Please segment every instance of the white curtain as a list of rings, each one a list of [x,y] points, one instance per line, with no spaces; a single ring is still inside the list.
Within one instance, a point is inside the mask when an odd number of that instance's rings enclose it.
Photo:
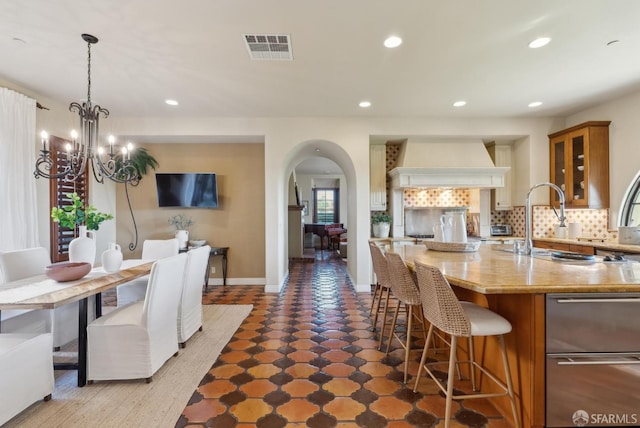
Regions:
[[[36,130],[36,101],[28,97],[7,88],[0,88],[0,199],[2,206],[0,217],[0,251],[12,250],[38,246],[38,216],[36,186],[33,174],[35,158]]]

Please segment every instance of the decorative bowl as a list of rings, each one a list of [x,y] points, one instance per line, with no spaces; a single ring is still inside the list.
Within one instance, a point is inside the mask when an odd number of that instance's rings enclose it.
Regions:
[[[189,242],[189,246],[194,247],[198,247],[203,246],[206,242],[206,240],[190,240]]]
[[[66,282],[80,279],[87,275],[92,270],[92,265],[87,262],[63,262],[47,266],[45,269],[45,276],[58,282]]]

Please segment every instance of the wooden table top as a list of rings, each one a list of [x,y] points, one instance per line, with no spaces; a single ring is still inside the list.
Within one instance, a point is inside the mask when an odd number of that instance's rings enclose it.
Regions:
[[[113,288],[121,284],[150,273],[154,261],[134,260],[124,260],[123,269],[114,273],[106,273],[100,268],[95,268],[86,276],[79,280],[66,282],[60,282],[47,278],[44,274],[3,284],[0,287],[0,310],[15,309],[52,309]]]
[[[415,261],[436,266],[443,272],[451,284],[483,294],[511,294],[599,292],[640,292],[640,262],[602,262],[602,257],[597,257],[595,262],[563,262],[552,260],[550,253],[528,256],[501,251],[505,247],[500,245],[481,245],[477,252],[444,252],[429,250],[423,245],[398,245],[382,247],[388,251],[394,251],[401,255],[410,269],[414,269]]]

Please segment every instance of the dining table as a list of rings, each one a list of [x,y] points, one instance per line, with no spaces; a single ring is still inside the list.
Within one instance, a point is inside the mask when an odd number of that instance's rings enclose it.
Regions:
[[[66,282],[57,282],[43,274],[5,283],[0,286],[0,311],[12,309],[30,310],[52,309],[78,301],[78,356],[77,363],[69,363],[55,364],[54,368],[60,370],[76,369],[78,373],[77,383],[80,388],[87,384],[87,334],[89,298],[95,295],[95,318],[102,316],[102,304],[101,293],[114,288],[122,284],[150,273],[154,261],[138,259],[130,259],[123,262],[119,271],[108,273],[101,267],[94,267],[87,275],[80,279]]]

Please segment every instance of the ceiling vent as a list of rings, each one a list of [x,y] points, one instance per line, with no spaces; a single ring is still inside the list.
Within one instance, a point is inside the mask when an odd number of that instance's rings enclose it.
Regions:
[[[290,39],[290,35],[266,34],[242,34],[251,59],[258,60],[293,60]]]

